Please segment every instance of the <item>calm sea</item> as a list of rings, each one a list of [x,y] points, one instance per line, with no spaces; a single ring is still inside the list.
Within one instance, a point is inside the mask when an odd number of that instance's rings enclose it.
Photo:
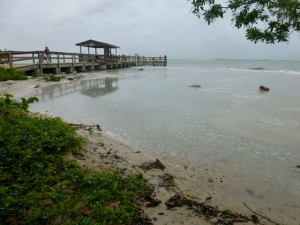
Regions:
[[[246,61],[224,60],[201,61],[195,60],[169,60],[167,67],[159,67],[145,66],[141,71],[139,67],[125,69],[93,72],[94,79],[73,81],[65,84],[55,84],[48,87],[36,90],[33,94],[39,98],[40,102],[31,106],[32,111],[46,112],[51,115],[59,116],[70,122],[89,124],[98,124],[113,136],[119,139],[144,150],[149,154],[172,158],[178,162],[203,163],[224,168],[226,175],[237,174],[236,182],[241,184],[243,191],[247,187],[258,190],[270,204],[275,202],[278,195],[285,195],[285,199],[290,198],[300,198],[300,169],[296,168],[300,161],[300,62],[294,61]],[[269,87],[271,91],[263,93],[259,91],[260,84]],[[96,77],[107,73],[118,77],[103,79]],[[200,88],[189,87],[194,84],[200,84]],[[236,194],[243,200],[246,196]]]

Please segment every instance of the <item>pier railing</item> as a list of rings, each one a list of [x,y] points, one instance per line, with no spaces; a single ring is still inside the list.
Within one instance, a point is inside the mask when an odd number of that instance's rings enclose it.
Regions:
[[[29,70],[38,69],[42,70],[44,68],[57,67],[58,74],[61,67],[71,67],[71,71],[77,66],[91,66],[93,71],[96,67],[103,66],[104,69],[109,68],[115,68],[132,66],[151,65],[167,65],[167,61],[166,57],[143,57],[136,55],[132,56],[120,55],[111,55],[89,54],[76,53],[58,52],[50,52],[46,55],[45,51],[0,51],[0,66],[4,66],[6,68],[14,68],[24,70]]]
[[[105,64],[105,59],[104,55],[88,54],[73,53],[59,52],[50,52],[47,56],[44,51],[32,51],[28,52],[10,51],[0,52],[0,64],[7,64],[9,68],[18,67],[22,64],[26,65],[35,64],[39,64],[50,63],[54,64],[67,63],[89,63],[94,62],[101,63]]]
[[[166,56],[162,57],[161,56],[159,57],[145,57],[137,56],[137,59],[138,65],[145,65],[162,66],[166,66],[167,64],[167,58]]]

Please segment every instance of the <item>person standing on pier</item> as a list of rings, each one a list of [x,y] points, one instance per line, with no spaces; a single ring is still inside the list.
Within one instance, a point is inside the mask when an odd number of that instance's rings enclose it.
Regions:
[[[50,51],[48,47],[46,45],[44,52],[45,50],[45,59],[47,62],[47,63],[51,62],[50,53]]]

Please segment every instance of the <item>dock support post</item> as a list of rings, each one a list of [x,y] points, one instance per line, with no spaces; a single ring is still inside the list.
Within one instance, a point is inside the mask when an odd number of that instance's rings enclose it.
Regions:
[[[72,65],[71,72],[73,73],[75,71],[74,62],[74,57],[75,57],[73,53],[72,56]]]
[[[12,69],[13,67],[12,53],[9,53],[9,68]]]
[[[42,68],[42,61],[41,52],[38,52],[38,58],[39,62],[38,60],[39,64],[39,69],[41,73],[43,73]]]
[[[35,56],[33,52],[32,54],[33,64],[35,64]]]
[[[164,59],[164,66],[167,66],[167,56],[165,54]]]
[[[83,72],[85,72],[86,68],[86,58],[84,53],[83,55]]]
[[[57,71],[58,69],[57,73],[61,73],[60,62],[59,53],[57,53],[57,64],[58,62]]]

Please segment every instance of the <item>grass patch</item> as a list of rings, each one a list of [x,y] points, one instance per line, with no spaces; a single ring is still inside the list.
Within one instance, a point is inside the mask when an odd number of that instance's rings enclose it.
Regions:
[[[14,80],[26,80],[27,78],[27,76],[26,76],[24,71],[13,69],[6,69],[2,67],[0,67],[0,83],[1,81]]]
[[[43,115],[28,113],[28,105],[37,100],[36,98],[22,99],[22,102],[16,102],[9,93],[4,95],[0,97],[0,197],[0,224],[26,224],[30,225],[41,224],[83,224],[134,224],[139,218],[139,208],[137,203],[140,198],[152,196],[152,189],[144,180],[141,174],[133,174],[127,177],[120,171],[112,170],[101,172],[86,170],[82,169],[75,160],[66,161],[64,156],[69,152],[75,152],[82,148],[85,142],[83,138],[77,135],[74,129],[58,118],[50,118]]]

